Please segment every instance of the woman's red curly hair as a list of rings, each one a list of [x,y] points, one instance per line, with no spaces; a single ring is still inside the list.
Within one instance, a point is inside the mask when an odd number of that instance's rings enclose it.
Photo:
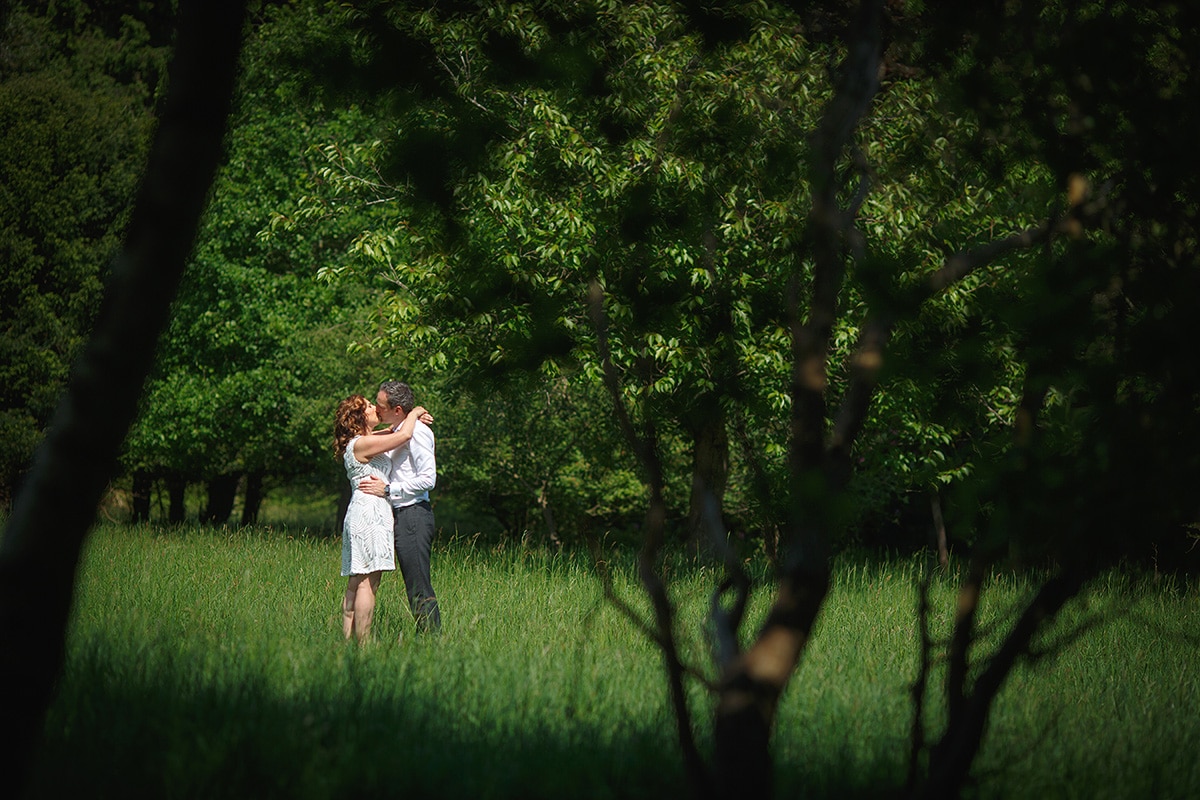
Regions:
[[[366,433],[367,429],[367,422],[365,413],[368,403],[364,396],[356,394],[348,397],[339,403],[335,416],[334,437],[334,451],[337,456],[342,456],[353,437]]]

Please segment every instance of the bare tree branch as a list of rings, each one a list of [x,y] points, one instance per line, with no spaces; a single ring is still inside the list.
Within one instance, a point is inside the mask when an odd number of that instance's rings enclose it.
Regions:
[[[869,320],[864,327],[850,364],[850,382],[839,409],[828,445],[831,459],[847,466],[852,446],[865,423],[871,399],[878,382],[878,376],[884,362],[884,354],[891,326],[878,318]]]
[[[962,724],[958,721],[965,719],[968,712],[967,676],[970,670],[969,648],[980,639],[976,626],[976,617],[982,592],[984,574],[991,557],[981,544],[976,544],[969,561],[967,575],[959,589],[955,618],[947,658],[948,662],[946,688],[949,723],[947,728]],[[1045,397],[1045,389],[1033,386],[1027,381],[1019,406],[1014,434],[1015,446],[1021,450],[1031,445],[1035,427],[1034,421]]]
[[[1060,220],[1051,220],[971,250],[960,252],[948,258],[942,266],[928,277],[920,289],[912,296],[910,305],[900,313],[914,313],[924,301],[1011,253],[1029,249],[1047,242],[1055,234],[1080,235],[1086,222],[1096,219],[1105,207],[1109,183],[1097,197],[1086,203],[1078,196],[1072,196],[1069,213]],[[896,320],[891,315],[875,315],[866,320],[851,360],[850,383],[838,410],[833,433],[829,442],[829,455],[837,462],[847,464],[851,448],[864,423],[883,363],[885,347]]]
[[[738,634],[744,617],[750,590],[750,580],[726,538],[726,532],[720,518],[719,507],[713,493],[705,491],[703,495],[705,501],[703,519],[713,547],[720,555],[727,575],[714,591],[710,601],[709,630],[714,660],[719,670],[723,671],[740,653]],[[733,604],[727,610],[721,599],[729,593],[733,594]]]
[[[933,645],[930,632],[930,624],[931,606],[929,596],[934,570],[928,567],[918,587],[917,621],[918,625],[918,673],[911,688],[913,715],[910,731],[909,761],[906,782],[906,791],[911,793],[917,786],[920,773],[920,761],[926,747],[924,718],[925,700],[932,664],[931,656]]]
[[[965,687],[967,660],[966,651],[971,643],[969,622],[973,617],[974,608],[964,610],[963,597],[972,597],[977,606],[979,583],[967,582],[960,591],[959,623],[955,625],[955,646],[962,652],[952,653],[950,668],[958,674],[948,681],[949,711],[946,729],[931,754],[929,779],[922,791],[923,796],[933,798],[958,796],[981,743],[991,707],[997,694],[1021,655],[1029,653],[1030,643],[1036,634],[1080,588],[1082,577],[1078,572],[1060,573],[1044,583],[1011,629],[1008,635],[968,692]]]
[[[975,626],[982,590],[984,566],[981,559],[974,554],[968,565],[967,576],[959,587],[953,627],[947,654],[947,673],[945,688],[949,718],[954,719],[961,715],[965,702],[970,662],[970,649],[975,640]]]
[[[608,344],[607,321],[603,305],[604,291],[597,281],[592,281],[589,290],[589,304],[606,386],[613,404],[619,427],[638,457],[645,472],[650,494],[644,526],[644,545],[639,556],[639,576],[649,596],[655,616],[656,630],[653,640],[658,644],[665,662],[669,689],[685,768],[695,796],[700,797],[708,790],[707,769],[696,745],[691,714],[683,682],[687,670],[681,660],[674,634],[674,612],[656,564],[662,548],[666,518],[666,505],[663,495],[663,476],[656,443],[657,438],[652,420],[648,414],[643,419],[644,433],[640,435],[636,432],[621,395],[620,383]]]
[[[1085,201],[1085,189],[1079,186],[1080,177],[1073,175],[1068,195],[1068,212],[1062,217],[1049,219],[1041,224],[988,243],[976,249],[958,253],[950,257],[941,268],[929,276],[923,290],[917,297],[918,303],[960,281],[977,270],[988,266],[1006,255],[1045,243],[1054,235],[1078,236],[1091,222],[1099,217],[1107,205],[1107,198],[1113,182],[1106,182],[1095,197]]]
[[[860,6],[859,17],[835,94],[824,111],[813,139],[813,205],[808,218],[807,244],[811,246],[814,263],[813,291],[806,322],[796,314],[792,321],[793,356],[792,407],[793,469],[797,476],[822,461],[829,338],[846,269],[846,240],[854,220],[838,206],[839,183],[835,166],[850,143],[850,137],[878,91],[878,68],[880,57],[880,27],[882,0],[864,0]]]

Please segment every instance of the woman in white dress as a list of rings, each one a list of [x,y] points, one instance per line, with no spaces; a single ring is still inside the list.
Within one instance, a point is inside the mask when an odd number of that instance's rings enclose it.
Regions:
[[[355,490],[352,494],[343,525],[342,576],[349,578],[342,606],[344,635],[348,639],[353,635],[360,644],[369,638],[377,592],[383,572],[395,569],[392,507],[385,498]],[[375,406],[361,395],[353,395],[340,402],[335,418],[334,445],[335,453],[342,458],[352,488],[370,474],[388,481],[391,466],[387,452],[410,441],[416,420],[432,422],[424,407],[416,407],[407,416],[402,425],[393,431],[371,432],[380,423]]]

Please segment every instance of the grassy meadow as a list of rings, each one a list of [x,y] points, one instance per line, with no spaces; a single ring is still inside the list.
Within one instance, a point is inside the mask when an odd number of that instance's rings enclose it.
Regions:
[[[93,534],[81,568],[65,666],[28,796],[208,798],[221,797],[621,798],[682,797],[683,785],[659,657],[651,644],[606,601],[590,556],[478,545],[464,538],[436,546],[433,570],[446,630],[438,637],[414,636],[398,574],[384,576],[373,645],[361,649],[340,638],[340,541],[270,528],[235,530],[131,528],[104,523]],[[996,707],[970,792],[973,797],[1183,798],[1200,796],[1200,676],[1200,586],[1111,575],[1067,609],[1071,622],[1105,617],[1063,653],[1019,669]],[[912,711],[907,695],[916,667],[915,603],[920,561],[881,562],[844,558],[811,646],[785,697],[775,737],[779,797],[875,797],[903,784]],[[668,566],[688,662],[706,666],[702,623],[714,577],[712,568],[680,560]],[[987,616],[1000,622],[1032,588],[1028,577],[996,575],[985,598]],[[618,591],[638,608],[646,608],[629,553],[609,560]],[[945,634],[953,604],[953,577],[939,578],[933,582],[937,633]],[[707,749],[711,699],[696,685],[693,696],[702,747]],[[761,619],[769,591],[753,596],[752,619]],[[937,705],[926,716],[936,726]]]

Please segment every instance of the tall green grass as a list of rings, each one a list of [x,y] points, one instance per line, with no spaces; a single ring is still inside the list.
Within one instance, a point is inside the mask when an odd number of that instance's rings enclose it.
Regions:
[[[434,553],[434,578],[446,628],[437,638],[415,635],[398,575],[385,575],[372,645],[363,649],[341,640],[339,541],[271,530],[216,531],[102,526],[92,537],[82,564],[64,671],[28,796],[340,798],[367,792],[384,797],[467,798],[622,798],[683,796],[683,783],[658,652],[606,600],[589,557],[533,550],[475,547],[468,540],[445,543]],[[1200,597],[1190,585],[1155,586],[1113,576],[1067,611],[1073,623],[1101,613],[1107,620],[1058,657],[1018,670],[996,708],[972,792],[979,797],[1185,797],[1200,794],[1200,775],[1193,752],[1200,729],[1200,690],[1194,668],[1200,620]],[[921,561],[874,563],[841,562],[814,640],[784,699],[775,736],[780,796],[875,796],[903,782],[911,708],[907,695],[916,667],[914,614]],[[706,664],[703,622],[714,577],[713,569],[679,560],[668,565],[683,651],[691,664]],[[1035,587],[1031,579],[997,575],[990,585],[985,613],[998,621]],[[617,591],[639,609],[646,608],[629,556],[617,553],[610,563]],[[953,576],[934,580],[937,636],[948,631]],[[693,685],[701,745],[710,747],[711,698]],[[766,588],[752,596],[751,617],[759,620],[770,597]],[[937,726],[937,704],[928,709],[929,724]]]

